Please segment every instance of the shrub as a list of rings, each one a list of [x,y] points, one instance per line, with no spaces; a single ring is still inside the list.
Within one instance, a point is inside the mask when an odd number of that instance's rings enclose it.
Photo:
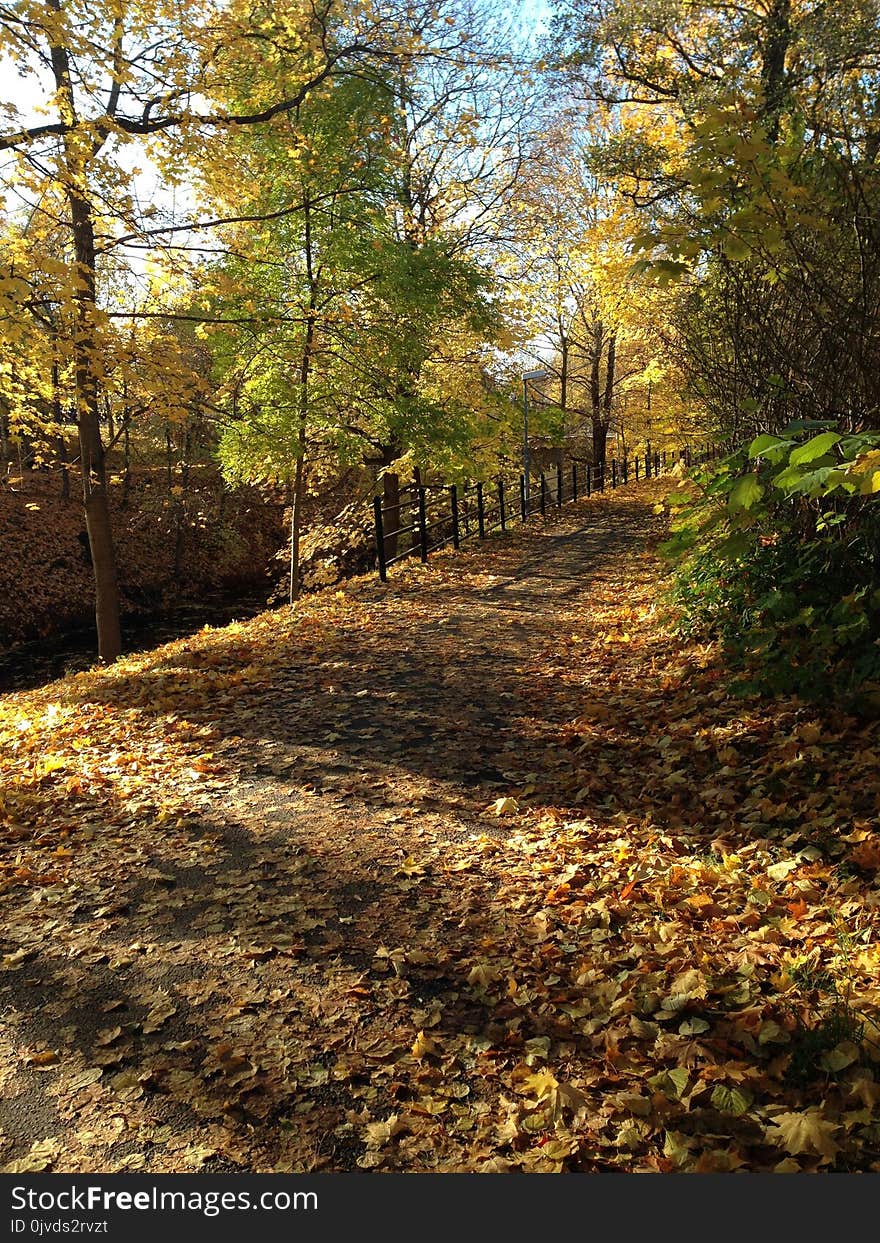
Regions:
[[[683,491],[671,498],[674,514],[672,538],[662,547],[676,565],[670,590],[680,632],[689,638],[720,638],[744,689],[796,693],[807,699],[835,694],[864,699],[880,691],[880,432],[845,433],[829,422],[794,422],[778,435],[761,435],[721,461],[694,473]]]

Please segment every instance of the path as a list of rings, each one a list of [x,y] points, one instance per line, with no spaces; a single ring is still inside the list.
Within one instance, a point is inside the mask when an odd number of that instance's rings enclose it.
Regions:
[[[739,709],[718,699],[704,746],[683,697],[700,656],[684,658],[652,620],[659,519],[645,485],[633,492],[567,508],[553,524],[400,572],[387,588],[366,580],[307,603],[293,622],[284,612],[176,644],[19,702],[33,714],[49,700],[42,754],[11,818],[27,823],[29,798],[43,797],[43,839],[26,832],[3,904],[11,941],[3,966],[4,1161],[58,1170],[562,1169],[671,1168],[665,1122],[644,1123],[652,1092],[644,1080],[681,1052],[650,1007],[693,967],[696,906],[685,907],[677,943],[656,941],[656,901],[645,898],[654,933],[614,914],[640,877],[640,857],[702,858],[729,823],[731,800],[754,798],[749,770],[728,777]],[[721,1169],[707,1100],[709,1139],[681,1150]],[[764,1153],[762,1125],[737,1117],[724,1123]],[[674,1123],[683,1136],[701,1113],[694,1108]],[[657,990],[637,1011],[635,989]],[[665,1111],[683,1112],[671,1088]],[[738,1039],[725,1019],[721,1044]]]

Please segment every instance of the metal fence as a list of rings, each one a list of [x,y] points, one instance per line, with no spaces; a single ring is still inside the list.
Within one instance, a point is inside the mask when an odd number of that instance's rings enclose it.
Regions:
[[[504,533],[512,523],[524,523],[535,513],[544,517],[561,508],[563,504],[657,475],[682,460],[687,467],[719,457],[723,450],[709,443],[696,450],[689,448],[673,451],[648,451],[633,458],[613,459],[598,466],[573,464],[569,474],[558,465],[548,479],[546,471],[527,483],[524,473],[511,480],[499,479],[461,484],[407,485],[399,489],[398,499],[392,504],[384,503],[382,497],[374,496],[373,507],[378,574],[383,583],[391,566],[415,555],[424,563],[432,552],[450,544],[456,549],[471,538],[483,539],[493,532]]]

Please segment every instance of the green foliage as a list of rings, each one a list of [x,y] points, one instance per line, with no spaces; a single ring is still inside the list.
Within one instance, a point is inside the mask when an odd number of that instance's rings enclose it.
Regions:
[[[669,595],[677,610],[680,632],[690,638],[720,637],[745,689],[798,694],[806,698],[838,694],[859,699],[880,690],[880,507],[874,502],[880,477],[880,432],[845,433],[827,423],[801,420],[777,435],[760,435],[715,466],[695,473],[691,488],[675,498],[674,533],[663,549],[677,564]]]
[[[236,203],[243,215],[267,216],[256,238],[250,232],[214,272],[213,314],[223,325],[210,331],[223,418],[219,458],[227,478],[251,480],[291,480],[300,457],[351,465],[410,454],[414,465],[444,466],[468,458],[475,430],[473,394],[460,379],[469,374],[479,390],[480,362],[488,358],[500,324],[489,273],[459,243],[454,230],[441,222],[432,231],[418,224],[411,200],[419,166],[392,119],[399,113],[398,85],[377,75],[339,79],[312,93],[298,111],[296,133],[248,134],[239,138],[240,157],[252,172]]]

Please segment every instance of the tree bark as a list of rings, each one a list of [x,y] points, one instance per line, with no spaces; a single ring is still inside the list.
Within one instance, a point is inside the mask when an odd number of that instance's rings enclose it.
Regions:
[[[302,494],[303,488],[305,444],[301,429],[300,442],[302,450],[296,457],[291,512],[289,602],[291,606],[298,599],[301,588],[301,579],[299,567],[302,509]]]
[[[309,303],[299,373],[298,423],[295,450],[296,456],[291,514],[291,545],[289,591],[289,602],[292,606],[301,592],[301,579],[299,567],[305,453],[307,448],[307,425],[309,409],[309,386],[315,338],[316,318],[318,294],[318,281],[314,273],[310,199],[307,190],[304,199],[304,248],[307,278],[309,283]]]
[[[75,266],[73,361],[75,374],[76,408],[85,519],[95,583],[95,611],[99,658],[110,663],[121,654],[120,604],[115,553],[107,489],[105,452],[100,429],[100,395],[96,359],[96,256],[93,215],[87,192],[87,152],[83,150],[82,136],[70,130],[64,136],[65,192],[69,211]],[[68,51],[62,47],[53,45],[49,51],[62,120],[73,126],[77,120]],[[50,8],[60,14],[59,0],[46,0]]]
[[[98,383],[94,368],[95,252],[93,223],[89,204],[72,182],[68,194],[79,283],[76,301],[77,332],[74,346],[78,432],[85,518],[95,583],[95,611],[99,658],[106,662],[113,662],[122,651],[119,593],[116,560],[107,488],[105,452],[101,437]]]
[[[766,34],[762,44],[761,80],[763,97],[760,112],[769,142],[776,144],[779,137],[781,117],[784,110],[788,88],[788,79],[786,71],[786,60],[792,37],[791,22],[791,0],[772,0],[767,16]]]
[[[594,338],[591,359],[590,382],[592,442],[593,465],[602,468],[605,464],[609,417],[604,406],[608,396],[608,375],[606,370],[606,385],[603,393],[601,382],[601,367],[605,341],[604,325],[598,320],[594,326]],[[612,353],[611,359],[613,368],[614,357]]]
[[[597,467],[601,467],[605,465],[607,444],[608,426],[603,420],[592,419],[592,426],[593,454],[593,465]]]
[[[616,334],[613,330],[609,335],[607,344],[605,384],[603,396],[603,420],[606,438],[611,425],[614,393],[616,358]]]
[[[382,465],[383,515],[385,531],[389,533],[384,537],[386,561],[397,554],[399,537],[397,531],[401,524],[400,480],[398,474],[388,471],[387,467],[400,456],[400,445],[394,444],[382,446]]]
[[[555,465],[562,466],[564,462],[568,396],[569,344],[569,339],[564,332],[560,330],[560,397],[559,406],[561,413],[561,420],[559,432],[561,443],[554,448],[553,458]]]
[[[131,475],[130,419],[130,412],[126,407],[123,413],[124,422],[123,431],[123,447],[124,463],[122,507],[127,508],[130,497]]]

